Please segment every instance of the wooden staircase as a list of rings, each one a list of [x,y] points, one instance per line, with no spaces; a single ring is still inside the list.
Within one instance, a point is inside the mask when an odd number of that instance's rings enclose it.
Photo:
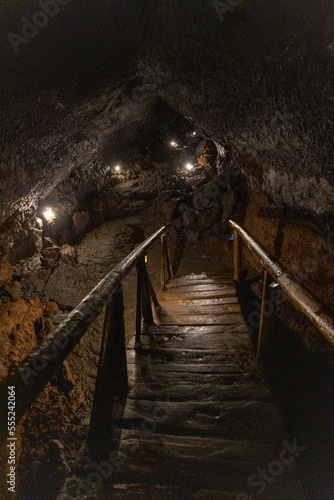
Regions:
[[[127,351],[129,388],[122,418],[114,420],[120,431],[119,452],[120,464],[117,471],[117,483],[94,491],[88,498],[119,499],[227,500],[264,499],[295,500],[300,498],[293,464],[284,466],[277,476],[270,476],[271,482],[259,477],[259,468],[265,469],[274,461],[278,461],[285,442],[289,440],[284,433],[280,416],[265,384],[242,316],[233,281],[228,276],[204,273],[173,277],[158,297],[160,305],[155,318],[155,324],[147,328],[142,336],[143,352],[135,353],[132,342]]]

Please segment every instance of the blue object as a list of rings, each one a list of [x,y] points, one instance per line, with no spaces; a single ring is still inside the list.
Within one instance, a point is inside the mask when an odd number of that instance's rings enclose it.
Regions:
[[[234,235],[233,233],[229,240],[234,240]]]

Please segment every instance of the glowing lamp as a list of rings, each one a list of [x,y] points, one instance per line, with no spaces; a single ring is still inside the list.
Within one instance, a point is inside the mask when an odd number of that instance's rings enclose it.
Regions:
[[[195,136],[196,135],[196,131],[193,131],[192,135]]]
[[[173,141],[169,144],[171,144],[171,146],[175,147],[176,145],[177,144]]]
[[[187,165],[186,163],[186,169],[190,171],[191,170],[193,169],[193,164],[192,166],[189,162]]]
[[[53,222],[56,217],[56,215],[55,214],[51,208],[46,208],[44,212],[43,211],[43,215],[47,222],[49,223]]]
[[[120,170],[120,166],[118,165],[115,166],[115,171],[119,172]]]

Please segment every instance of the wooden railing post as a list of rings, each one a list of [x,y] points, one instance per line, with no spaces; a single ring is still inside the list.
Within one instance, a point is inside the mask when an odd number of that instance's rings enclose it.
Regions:
[[[152,300],[155,307],[159,307],[159,303],[156,296],[153,286],[150,279],[149,275],[147,271],[146,267],[145,265],[146,276],[147,274],[147,279],[149,290],[150,295]]]
[[[270,286],[273,280],[269,273],[264,269],[264,276],[262,297],[260,322],[259,331],[257,351],[258,356],[261,356],[269,348],[270,342],[270,336],[273,316],[275,309],[275,305],[273,301],[271,301],[271,290]]]
[[[141,340],[141,329],[142,315],[142,283],[143,279],[142,274],[142,270],[140,266],[140,262],[137,265],[137,286],[136,309],[136,330],[135,345],[135,349],[140,349],[142,345]]]
[[[151,304],[149,286],[148,279],[148,275],[146,267],[145,261],[143,258],[138,265],[141,267],[142,279],[142,311],[144,323],[151,326],[154,322],[153,321],[152,308]]]
[[[167,239],[167,237],[165,234],[165,247],[166,259],[168,275],[169,280],[174,274],[172,262],[171,258],[170,251]]]
[[[234,231],[234,280],[238,283],[240,282],[241,278],[241,240],[239,235],[237,231]]]
[[[140,350],[142,346],[141,340],[142,318],[143,316],[144,323],[148,325],[154,324],[152,311],[151,300],[151,295],[155,305],[159,305],[154,291],[148,275],[145,262],[145,257],[138,262],[137,267],[138,276],[137,287],[137,295],[136,318],[136,332],[135,349]]]
[[[174,275],[173,267],[169,248],[167,241],[166,233],[164,233],[161,237],[161,288],[164,289],[167,281]],[[168,277],[166,281],[166,268]]]
[[[166,280],[166,273],[165,275],[166,269],[166,262],[165,243],[165,232],[162,236],[161,234],[161,288],[163,289],[165,288]]]
[[[110,450],[112,445],[112,430],[114,399],[115,397],[124,398],[128,389],[124,320],[124,311],[122,285],[112,295],[111,301],[107,304],[106,308],[100,355],[98,366],[94,396],[88,439],[88,446],[92,455],[99,459],[104,458]]]

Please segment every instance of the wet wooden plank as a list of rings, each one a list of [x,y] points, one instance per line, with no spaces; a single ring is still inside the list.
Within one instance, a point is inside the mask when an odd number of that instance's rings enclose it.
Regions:
[[[230,313],[228,314],[199,314],[201,315],[193,314],[177,314],[173,315],[167,314],[160,314],[158,318],[159,324],[163,324],[192,325],[211,325],[222,325],[234,323],[239,323],[244,324],[244,319],[240,313]]]
[[[190,285],[186,283],[184,284],[177,284],[176,282],[167,285],[166,290],[170,293],[181,293],[184,291],[192,292],[194,291],[198,292],[207,291],[216,291],[220,290],[233,289],[233,285],[230,283],[224,284],[220,284],[215,282],[210,284],[199,284],[195,283]]]
[[[236,363],[224,364],[222,365],[209,363],[205,364],[200,361],[196,363],[194,362],[188,362],[184,361],[183,363],[172,362],[167,360],[164,362],[158,360],[154,363],[149,359],[144,358],[138,363],[142,369],[148,370],[152,364],[157,365],[153,368],[156,374],[163,372],[165,373],[170,372],[181,375],[185,372],[190,373],[196,373],[200,375],[204,373],[209,374],[230,373],[234,374],[241,373],[249,373],[252,367],[252,364],[240,363]]]
[[[167,301],[165,302],[161,297],[159,301],[164,308],[164,304],[186,305],[209,306],[218,305],[235,304],[239,304],[238,299],[235,295],[231,297],[225,297],[213,299],[189,299],[175,298],[174,302]]]
[[[158,347],[163,346],[170,349],[178,348],[189,349],[204,349],[208,346],[208,342],[202,333],[195,332],[190,335],[178,333],[163,335],[154,335],[150,340],[151,349],[154,346]],[[249,338],[248,333],[237,333],[232,332],[230,333],[225,333],[222,335],[217,334],[210,336],[210,347],[218,352],[233,349],[247,349],[251,352],[255,352]]]
[[[268,443],[264,443],[260,442],[254,443],[248,440],[227,439],[207,437],[206,438],[194,436],[175,436],[168,434],[160,434],[156,432],[146,432],[141,429],[137,430],[131,430],[123,429],[121,436],[122,444],[119,450],[125,452],[131,447],[132,449],[135,441],[137,441],[137,445],[147,448],[151,445],[157,449],[163,445],[170,456],[178,457],[178,460],[189,457],[193,457],[197,460],[201,458],[208,459],[212,458],[224,461],[235,461],[243,463],[252,463],[261,464],[273,459],[282,449],[281,444],[275,440]]]
[[[235,365],[243,369],[250,369],[252,365],[258,367],[258,363],[251,350],[242,350],[238,351],[234,350],[227,351],[221,350],[220,352],[201,349],[168,348],[155,343],[144,349],[143,353],[137,353],[133,350],[128,350],[127,359],[128,364],[132,364],[136,363],[140,364],[157,363],[162,364],[171,363],[175,363],[187,365],[191,364],[212,365]]]
[[[234,285],[233,281],[230,279],[217,278],[217,279],[204,278],[200,279],[192,279],[178,278],[174,278],[167,282],[167,288],[185,286],[210,285],[223,285],[233,287]]]
[[[270,402],[258,401],[172,401],[150,401],[129,399],[126,406],[122,420],[116,420],[117,425],[123,428],[142,428],[141,424],[144,420],[148,422],[146,428],[164,434],[168,434],[176,436],[194,436],[224,438],[239,440],[248,440],[256,442],[280,442],[286,437],[283,431],[280,417],[277,407]]]
[[[257,382],[241,380],[243,381],[229,385],[221,385],[217,387],[213,387],[207,384],[199,384],[195,386],[182,380],[174,381],[168,387],[160,382],[148,384],[137,379],[134,383],[130,384],[128,397],[132,399],[141,399],[157,401],[159,399],[174,401],[234,401],[238,400],[251,401],[266,401],[270,402],[272,399],[269,389],[265,386]]]
[[[248,335],[248,330],[245,324],[240,323],[232,324],[220,325],[200,325],[192,326],[170,325],[151,325],[146,331],[146,335],[174,335],[176,334],[185,335],[189,334],[190,335],[196,334],[204,336],[213,334],[242,333],[247,333]],[[213,339],[207,339],[207,343],[210,344]]]
[[[210,490],[206,490],[202,488],[191,489],[182,485],[178,486],[162,485],[147,483],[137,483],[131,484],[125,483],[123,484],[115,484],[112,486],[107,486],[102,490],[92,492],[89,496],[85,497],[88,500],[108,500],[112,499],[119,500],[235,500],[237,497],[237,493]],[[271,499],[276,500],[276,496]],[[282,500],[281,496],[278,500]]]
[[[161,307],[157,311],[157,315],[164,314],[194,314],[198,315],[203,314],[211,314],[213,315],[230,313],[231,312],[236,313],[241,311],[240,305],[238,303],[226,304],[202,305],[198,305],[194,302],[190,304],[186,303],[165,302],[161,303]]]
[[[217,273],[205,273],[197,274],[179,275],[181,276],[176,275],[169,281],[178,280],[195,280],[195,281],[204,279],[224,279],[227,281],[231,281],[233,284],[233,269],[231,273],[232,274],[221,273],[223,274]]]
[[[205,488],[198,485],[194,487],[184,484],[180,481],[178,486],[153,484],[151,482],[115,484],[112,486],[106,486],[101,490],[95,490],[87,496],[85,496],[85,500],[108,500],[112,499],[119,500],[232,500],[253,499],[254,488],[252,491],[247,484],[240,483],[239,490],[235,487],[229,489],[229,483],[226,478],[224,483],[220,489]],[[280,500],[284,499],[295,500],[306,500],[301,489],[296,487],[295,481],[292,477],[290,469],[287,474],[290,478],[285,475],[280,481],[267,484],[266,491],[268,495],[264,500]],[[126,481],[130,481],[130,475],[125,471],[123,474]],[[287,496],[287,492],[293,492],[293,496]],[[218,475],[220,471],[216,471]],[[247,494],[249,496],[241,496]]]
[[[184,385],[189,388],[194,387],[194,394],[201,394],[203,390],[208,392],[208,401],[217,400],[220,390],[217,393],[215,397],[210,385],[217,384],[221,387],[229,387],[233,388],[241,386],[240,385],[252,387],[254,384],[263,385],[262,372],[230,374],[232,373],[209,374],[185,373],[180,377],[176,377],[170,372],[166,372],[162,371],[158,374],[153,371],[149,372],[142,372],[138,366],[138,369],[129,372],[129,387],[131,388],[137,385],[143,388],[148,387],[164,386],[171,389],[170,398],[172,399],[172,394],[177,394],[178,386]],[[184,397],[184,401],[192,401],[192,398]],[[222,401],[227,399],[223,397]],[[262,398],[254,398],[257,400]],[[167,390],[167,397],[169,395]],[[210,393],[211,397],[209,398]]]
[[[131,482],[146,482],[150,476],[150,484],[158,483],[166,486],[172,483],[179,486],[205,489],[210,487],[216,489],[220,488],[222,490],[228,487],[234,492],[240,484],[247,484],[248,477],[260,466],[266,466],[265,456],[256,460],[256,456],[251,460],[240,461],[226,458],[224,459],[212,456],[203,457],[199,448],[193,445],[175,446],[180,454],[180,458],[169,449],[167,441],[162,441],[152,446],[154,453],[148,453],[144,445],[146,441],[137,441],[133,439],[127,443],[129,448],[120,450],[120,456],[125,462],[124,466],[119,470],[122,478],[122,470],[126,472]],[[139,443],[138,457],[134,458],[130,451]],[[164,455],[160,459],[159,452],[159,447],[164,449]],[[267,453],[268,459],[275,457],[275,453]],[[140,461],[145,463],[145,468],[140,465]],[[199,453],[196,458],[195,452]]]
[[[202,362],[209,360],[213,363],[226,363],[231,360],[235,360],[235,362],[245,362],[254,364],[258,367],[258,363],[254,355],[253,349],[248,346],[238,349],[232,348],[230,349],[212,350],[204,348],[195,348],[191,347],[186,348],[182,346],[172,348],[162,342],[163,343],[155,342],[153,338],[147,345],[144,345],[142,351],[136,352],[132,349],[127,349],[127,358],[128,364],[139,363],[146,360],[153,362],[174,361],[187,363],[191,361]]]
[[[222,272],[213,271],[209,271],[205,272],[205,273],[207,277],[220,276],[226,276],[230,278],[233,278],[233,273],[234,269],[232,268],[231,267],[230,271]]]
[[[242,491],[250,491],[247,482],[250,475],[256,473],[259,467],[266,468],[271,461],[277,459],[283,445],[255,443],[244,441],[178,436],[162,435],[158,433],[145,433],[133,431],[122,431],[122,445],[119,451],[122,464],[118,472],[119,476],[131,484],[129,491],[126,487],[126,499],[130,490],[135,491],[139,488],[144,495],[150,492],[161,495],[169,494],[173,496],[143,496],[142,499],[156,498],[160,500],[179,498],[183,500],[188,498],[208,500],[217,499],[221,500],[228,499],[235,500]],[[268,490],[270,500],[283,500],[286,490],[294,491],[291,476],[296,467],[295,463],[272,489]],[[160,488],[155,488],[158,483]],[[183,496],[175,496],[182,493]]]
[[[236,293],[235,289],[231,288],[227,288],[225,289],[205,291],[187,291],[183,292],[163,291],[158,294],[158,299],[167,300],[176,300],[174,299],[183,300],[206,299],[217,299],[227,297],[235,297]]]

